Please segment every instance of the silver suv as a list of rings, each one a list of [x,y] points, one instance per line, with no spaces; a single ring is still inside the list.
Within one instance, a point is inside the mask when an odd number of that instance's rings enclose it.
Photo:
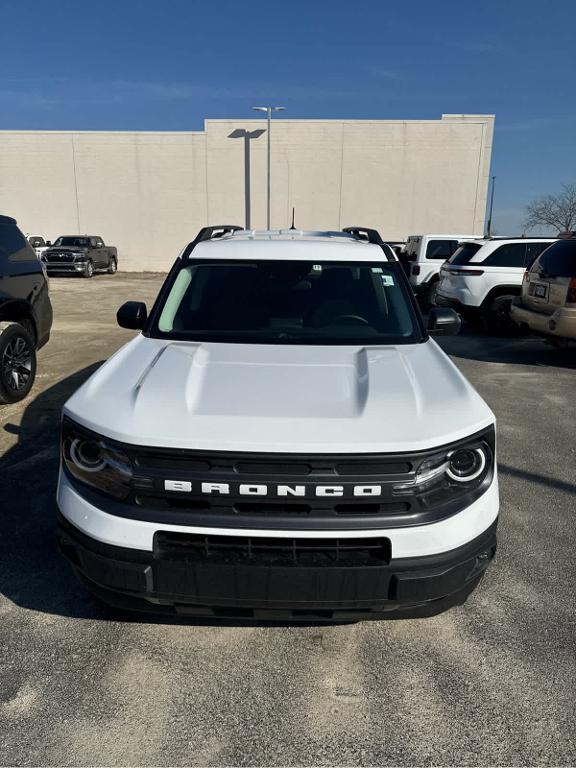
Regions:
[[[521,296],[514,300],[511,311],[511,317],[517,323],[543,336],[556,346],[564,346],[567,342],[576,340],[576,232],[563,233],[559,240],[544,251],[525,274]]]

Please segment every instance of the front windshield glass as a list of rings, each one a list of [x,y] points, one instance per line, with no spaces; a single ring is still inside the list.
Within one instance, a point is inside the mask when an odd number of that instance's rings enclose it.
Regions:
[[[57,247],[69,246],[76,247],[85,247],[89,246],[89,238],[83,237],[79,237],[65,236],[63,237],[59,237],[54,244]]]
[[[152,322],[151,336],[196,341],[277,344],[392,344],[421,342],[422,334],[397,263],[385,263],[278,261],[222,261],[190,260],[178,273],[167,296]]]

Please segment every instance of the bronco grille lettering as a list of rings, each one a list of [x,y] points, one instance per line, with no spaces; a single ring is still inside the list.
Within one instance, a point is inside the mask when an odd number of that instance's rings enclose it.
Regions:
[[[264,484],[240,484],[232,488],[230,483],[218,483],[208,482],[194,483],[189,481],[173,480],[164,480],[164,490],[173,492],[188,493],[198,493],[202,495],[229,496],[227,495],[248,496],[305,497],[309,496],[324,497],[344,497],[345,489],[344,485],[294,485],[280,484],[272,486]],[[351,485],[346,488],[348,494],[352,493],[354,497],[373,497],[382,495],[382,487],[378,485]]]

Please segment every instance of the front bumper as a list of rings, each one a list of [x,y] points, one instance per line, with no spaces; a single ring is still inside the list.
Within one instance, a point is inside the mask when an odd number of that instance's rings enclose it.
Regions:
[[[576,340],[576,310],[568,308],[560,308],[552,314],[547,314],[533,310],[522,304],[520,299],[516,299],[513,303],[511,309],[511,317],[513,321],[521,325],[526,325],[533,331],[544,336],[552,336],[556,337]]]
[[[83,272],[86,266],[86,261],[81,262],[78,261],[74,262],[67,262],[55,263],[43,262],[49,275],[57,273],[74,273]]]
[[[97,596],[118,607],[148,611],[220,618],[258,618],[324,620],[419,616],[434,615],[456,604],[462,603],[475,586],[496,552],[496,521],[477,538],[455,550],[420,558],[409,558],[361,566],[274,564],[245,556],[234,559],[194,551],[166,552],[160,544],[151,552],[110,546],[91,539],[59,517],[59,545],[81,579]]]

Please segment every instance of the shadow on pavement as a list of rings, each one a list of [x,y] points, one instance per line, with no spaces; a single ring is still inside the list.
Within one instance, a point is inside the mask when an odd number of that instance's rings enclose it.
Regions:
[[[501,363],[517,365],[542,366],[571,369],[576,369],[576,347],[563,350],[556,349],[538,337],[515,336],[501,337],[480,333],[477,328],[469,325],[464,325],[459,335],[448,337],[438,337],[436,340],[445,352],[453,357],[492,363]]]
[[[2,482],[0,491],[0,593],[13,602],[27,609],[68,616],[97,618],[104,612],[82,588],[57,548],[55,536],[56,504],[55,498],[59,460],[59,438],[61,409],[66,400],[102,363],[96,363],[79,371],[39,394],[26,406],[20,426],[8,423],[3,426],[4,431],[18,435],[18,441],[2,458]]]

